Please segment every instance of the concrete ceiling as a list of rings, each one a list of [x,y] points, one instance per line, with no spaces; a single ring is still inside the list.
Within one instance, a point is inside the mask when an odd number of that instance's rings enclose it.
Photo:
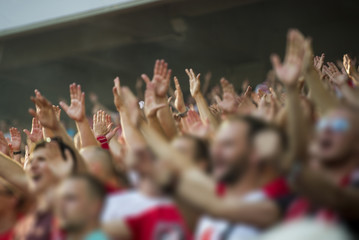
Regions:
[[[329,60],[335,60],[341,57],[343,53],[350,53],[354,56],[359,56],[359,35],[356,31],[359,2],[355,0],[342,1],[322,0],[313,1],[305,0],[300,1],[280,0],[175,0],[142,5],[135,8],[110,13],[21,33],[0,39],[0,84],[1,90],[0,119],[8,121],[17,120],[16,125],[29,127],[30,121],[27,110],[32,105],[28,98],[36,87],[54,103],[58,103],[59,99],[68,99],[68,85],[73,82],[81,83],[86,93],[95,92],[106,106],[112,109],[111,80],[116,76],[120,76],[123,85],[127,85],[133,88],[136,80],[142,72],[151,74],[155,58],[165,58],[182,83],[184,91],[188,90],[188,83],[184,73],[184,68],[191,67],[200,72],[212,71],[213,75],[211,84],[215,85],[221,76],[225,76],[240,86],[240,82],[247,78],[254,83],[259,83],[265,79],[266,72],[270,69],[269,56],[272,52],[284,53],[286,29],[295,27],[312,37],[315,53],[325,52]]]

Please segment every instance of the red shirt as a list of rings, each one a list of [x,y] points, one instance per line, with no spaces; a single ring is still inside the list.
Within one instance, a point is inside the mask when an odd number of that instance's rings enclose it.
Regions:
[[[13,233],[13,229],[11,229],[3,233],[0,233],[0,240],[11,240],[12,238]]]
[[[156,198],[148,197],[137,191],[126,191],[118,194],[113,194],[108,197],[102,218],[103,223],[110,222],[114,220],[124,220],[131,232],[133,240],[172,239],[184,240],[185,239],[193,239],[178,209],[170,200],[163,198]]]

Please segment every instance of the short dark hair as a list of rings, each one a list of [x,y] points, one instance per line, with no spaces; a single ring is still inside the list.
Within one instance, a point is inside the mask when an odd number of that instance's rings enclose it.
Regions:
[[[102,202],[105,198],[107,193],[105,188],[101,181],[100,181],[95,177],[92,175],[88,173],[80,173],[78,174],[74,174],[67,178],[70,180],[81,180],[85,182],[86,182],[87,188],[89,192],[93,197],[98,199]]]
[[[205,161],[207,168],[206,166],[206,171],[209,172],[210,172],[211,168],[210,156],[209,149],[209,142],[206,140],[193,135],[187,134],[185,134],[178,137],[181,138],[188,139],[194,142],[195,153],[195,158],[194,160],[198,162],[201,161]]]
[[[283,149],[286,149],[288,145],[287,141],[288,139],[285,131],[284,131],[280,128],[279,127],[272,124],[270,124],[262,120],[255,117],[249,116],[235,115],[228,118],[228,122],[233,122],[238,121],[243,122],[247,124],[249,128],[248,136],[248,140],[251,142],[256,135],[261,132],[264,131],[270,130],[275,132],[279,135],[281,143]]]
[[[74,162],[73,163],[72,174],[75,174],[77,171],[78,167],[76,155],[73,149],[65,143],[64,143],[60,137],[52,137],[54,138],[49,138],[42,140],[35,145],[34,150],[35,151],[42,148],[45,148],[48,143],[54,141],[56,141],[57,142],[60,149],[61,154],[62,158],[66,161],[67,160],[66,158],[65,151],[66,149],[69,150]]]

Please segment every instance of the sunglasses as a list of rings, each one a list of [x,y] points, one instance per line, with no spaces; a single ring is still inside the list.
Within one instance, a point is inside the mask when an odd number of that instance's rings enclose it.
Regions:
[[[338,118],[332,119],[326,118],[322,118],[317,124],[316,129],[318,132],[322,131],[326,129],[330,129],[332,131],[336,133],[342,133],[347,132],[350,128],[350,124],[348,120],[344,118]]]

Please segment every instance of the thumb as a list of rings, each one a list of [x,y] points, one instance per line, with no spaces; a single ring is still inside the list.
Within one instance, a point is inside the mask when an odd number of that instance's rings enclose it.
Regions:
[[[23,131],[29,138],[30,134],[30,131],[28,129],[24,129]]]
[[[59,103],[62,108],[65,112],[67,112],[69,107],[65,102],[61,101]]]

